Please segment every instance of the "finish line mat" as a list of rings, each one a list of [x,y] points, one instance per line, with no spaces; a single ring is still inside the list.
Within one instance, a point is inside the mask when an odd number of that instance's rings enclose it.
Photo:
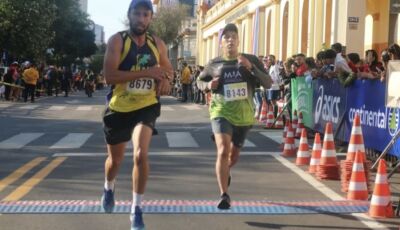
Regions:
[[[321,201],[289,202],[261,201],[233,201],[231,209],[227,210],[220,210],[216,208],[218,201],[204,200],[149,200],[143,202],[143,212],[157,214],[223,214],[258,214],[262,215],[291,214],[305,214],[328,213],[364,213],[368,211],[369,202],[365,201]],[[100,201],[78,200],[48,200],[44,201],[0,201],[0,213],[5,214],[53,214],[104,213]],[[116,201],[116,205],[113,213],[130,213],[131,209],[131,201]]]

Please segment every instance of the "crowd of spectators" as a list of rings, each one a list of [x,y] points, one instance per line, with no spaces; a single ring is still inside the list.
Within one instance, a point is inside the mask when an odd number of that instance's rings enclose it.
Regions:
[[[96,90],[104,87],[104,79],[101,74],[96,75],[90,70],[79,70],[73,71],[68,67],[59,67],[51,65],[47,66],[42,64],[38,65],[32,62],[27,61],[22,63],[14,62],[9,66],[0,68],[0,100],[11,101],[22,101],[27,102],[29,97],[32,104],[35,100],[35,98],[43,96],[54,96],[58,97],[61,93],[67,98],[70,92],[76,92],[84,89],[85,84],[95,85]]]

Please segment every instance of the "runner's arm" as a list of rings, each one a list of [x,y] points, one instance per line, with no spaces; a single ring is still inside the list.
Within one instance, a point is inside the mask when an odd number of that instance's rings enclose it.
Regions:
[[[174,72],[173,67],[169,59],[168,60],[168,55],[167,48],[164,42],[164,41],[157,37],[155,37],[156,42],[160,55],[160,65],[164,70],[165,71],[165,75],[168,79],[170,83],[172,82],[173,78],[173,74]]]
[[[212,79],[212,77],[209,71],[209,65],[207,65],[202,72],[201,71],[197,79],[197,85],[199,89],[203,91],[207,91],[211,90],[209,83]]]
[[[165,75],[166,71],[161,67],[153,67],[144,70],[131,72],[132,71],[122,71],[118,69],[120,62],[121,51],[123,47],[123,41],[121,36],[117,33],[109,39],[105,55],[103,69],[105,80],[107,84],[113,84],[124,83],[141,78],[152,78],[156,80],[161,80],[164,75]]]

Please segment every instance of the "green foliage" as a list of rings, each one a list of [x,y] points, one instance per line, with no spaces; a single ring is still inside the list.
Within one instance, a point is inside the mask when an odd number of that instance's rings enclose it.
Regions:
[[[188,6],[183,4],[178,4],[180,5],[164,6],[157,8],[157,12],[155,14],[151,25],[150,26],[150,31],[161,38],[167,45],[175,40],[178,35],[183,20],[187,17],[188,13]]]
[[[77,58],[87,57],[95,53],[97,48],[94,42],[95,36],[92,30],[93,22],[88,19],[88,15],[80,10],[78,0],[54,0],[57,7],[56,13],[57,17],[53,25],[53,30],[55,33],[55,38],[52,46],[55,50],[55,56],[58,64],[67,65],[73,62]]]
[[[54,37],[54,33],[51,28],[55,19],[55,5],[52,0],[37,0],[33,1],[29,0],[0,0],[0,48],[4,48],[8,50],[11,55],[17,58],[24,58],[33,60],[43,58],[46,50]]]
[[[78,58],[87,57],[95,53],[97,48],[94,42],[95,36],[91,27],[93,23],[89,20],[88,15],[80,10],[78,0],[0,0],[0,50],[5,49],[15,58],[24,60],[28,59],[36,61],[40,61],[46,59],[51,62],[57,64],[69,64]],[[53,50],[52,55],[45,52],[49,49]]]

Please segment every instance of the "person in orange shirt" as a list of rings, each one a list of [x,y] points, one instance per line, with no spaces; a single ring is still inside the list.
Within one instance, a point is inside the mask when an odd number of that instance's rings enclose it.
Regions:
[[[34,103],[35,95],[34,93],[38,78],[39,78],[39,74],[34,64],[28,62],[27,65],[28,68],[23,72],[23,79],[25,83],[24,98],[24,102],[27,102],[28,95],[29,96],[31,97],[31,102]]]

